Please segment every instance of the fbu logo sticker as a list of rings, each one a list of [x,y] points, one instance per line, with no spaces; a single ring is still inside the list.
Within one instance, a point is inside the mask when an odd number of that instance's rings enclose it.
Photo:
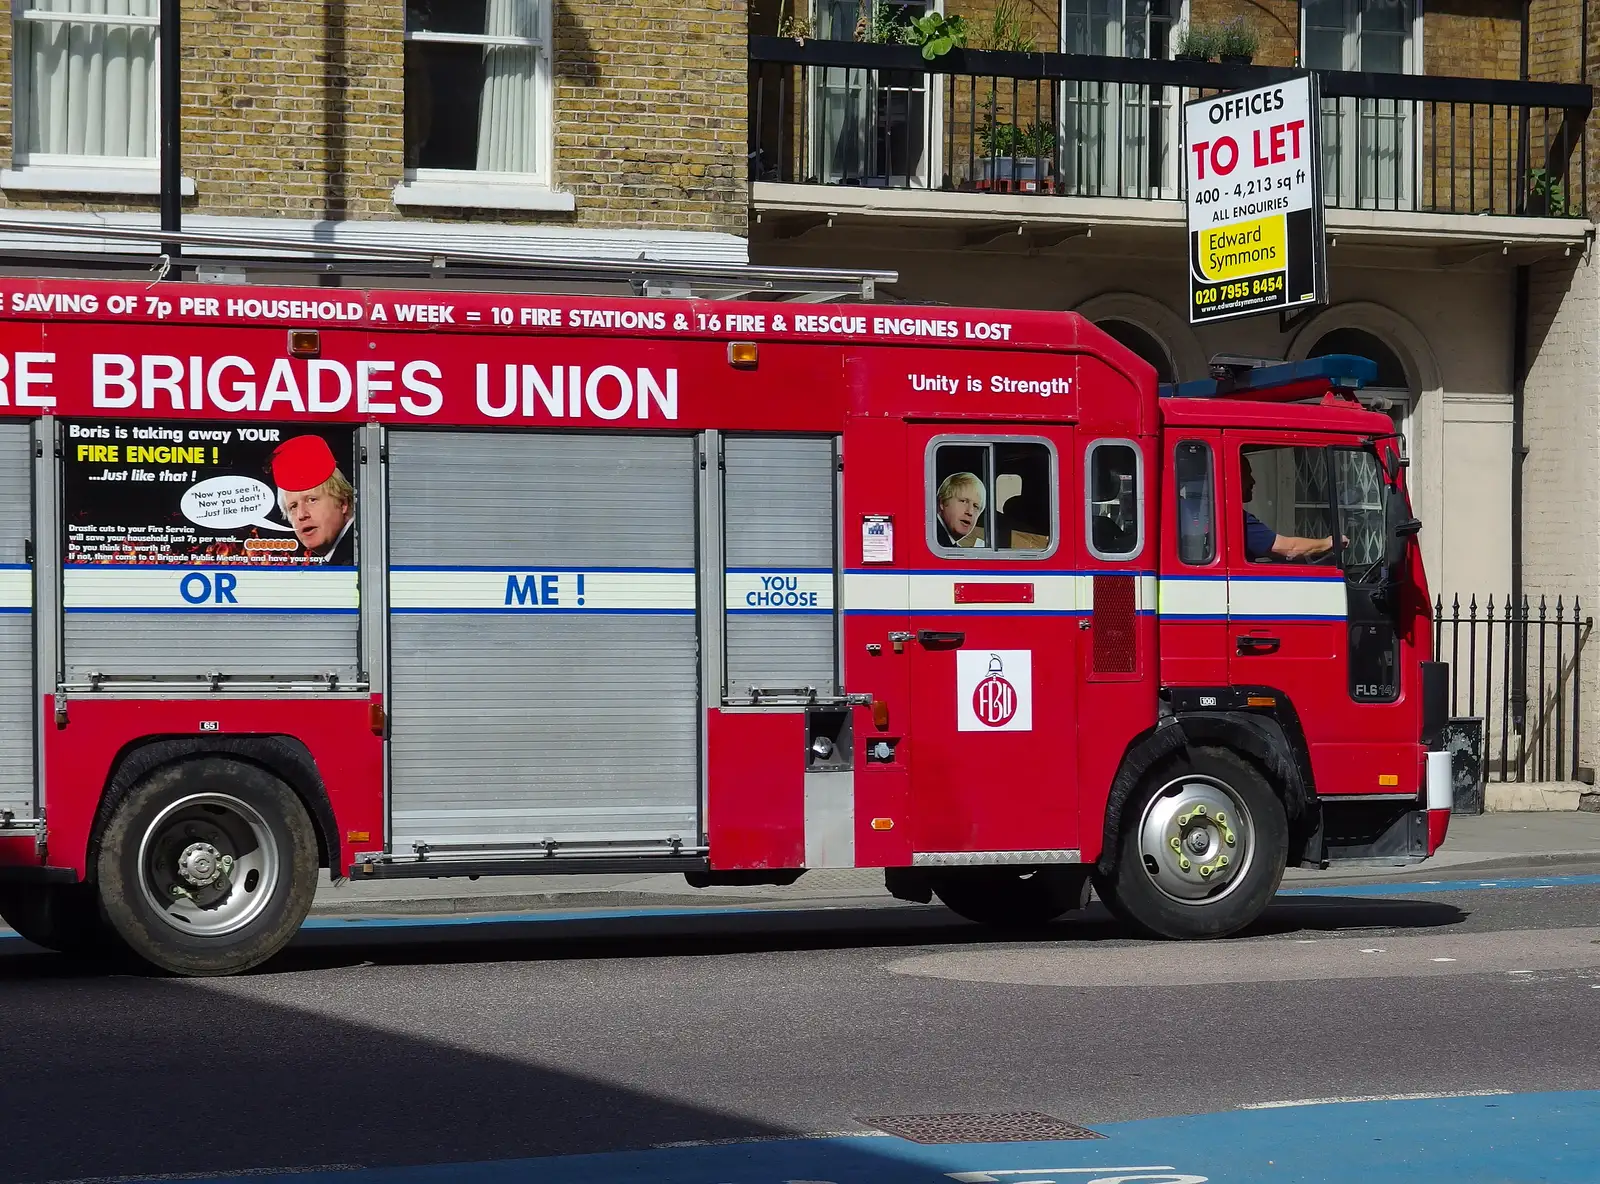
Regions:
[[[980,650],[957,652],[957,698],[958,730],[965,732],[1032,731],[1031,650]]]

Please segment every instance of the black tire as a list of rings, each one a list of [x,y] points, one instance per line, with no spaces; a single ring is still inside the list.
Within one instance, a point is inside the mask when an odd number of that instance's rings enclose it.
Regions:
[[[110,925],[134,953],[158,969],[190,977],[234,974],[262,963],[280,951],[296,933],[313,903],[319,861],[315,832],[305,806],[287,784],[256,766],[222,757],[204,757],[157,769],[132,789],[115,810],[102,838],[96,867],[102,906]]]
[[[1072,865],[1050,865],[1030,868],[984,867],[941,870],[932,880],[933,891],[944,905],[967,920],[992,927],[1013,929],[1039,927],[1084,904],[1090,869]]]
[[[0,884],[0,917],[24,939],[45,948],[70,955],[90,956],[115,947],[115,939],[100,913],[97,894],[92,884],[15,884]]]
[[[1096,889],[1114,914],[1148,936],[1172,939],[1222,938],[1245,928],[1264,912],[1279,887],[1286,865],[1289,839],[1287,819],[1281,800],[1259,768],[1228,748],[1198,747],[1177,755],[1152,770],[1128,802],[1122,819],[1115,866],[1110,876],[1096,877]],[[1177,816],[1195,825],[1174,835],[1157,827],[1163,810],[1182,810],[1191,793],[1207,795],[1219,789],[1244,808],[1245,814],[1220,828],[1205,819],[1206,809]],[[1194,849],[1185,847],[1163,860],[1165,846],[1140,837],[1147,817],[1151,820],[1147,835],[1164,834],[1167,845],[1177,836],[1182,847],[1196,832],[1207,829],[1211,863],[1190,862],[1187,870],[1179,871],[1175,861],[1189,858]],[[1198,880],[1201,868],[1211,866],[1210,876],[1218,876],[1217,853],[1239,861],[1227,879],[1209,883]],[[1185,892],[1209,892],[1195,899],[1181,899]],[[1238,840],[1247,842],[1248,857],[1239,854]],[[1233,835],[1226,848],[1221,843],[1223,834]]]

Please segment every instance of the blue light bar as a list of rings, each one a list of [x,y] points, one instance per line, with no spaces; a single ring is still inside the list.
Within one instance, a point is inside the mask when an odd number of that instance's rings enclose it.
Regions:
[[[1260,395],[1274,388],[1325,381],[1333,388],[1357,390],[1377,379],[1377,364],[1372,360],[1354,355],[1328,355],[1297,362],[1258,367],[1238,372],[1236,376],[1224,379],[1207,379],[1175,384],[1163,384],[1157,389],[1161,397],[1196,398]]]

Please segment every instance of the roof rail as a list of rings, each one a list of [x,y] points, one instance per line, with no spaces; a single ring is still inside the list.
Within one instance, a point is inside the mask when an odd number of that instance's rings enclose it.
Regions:
[[[638,258],[631,260],[585,259],[564,255],[473,250],[443,244],[423,246],[322,241],[279,235],[242,234],[229,231],[169,232],[154,228],[6,220],[1,230],[48,239],[73,238],[150,245],[154,250],[126,260],[135,267],[153,267],[163,276],[176,266],[291,271],[296,273],[547,280],[551,281],[629,283],[639,295],[700,295],[754,299],[785,297],[814,301],[845,298],[873,301],[878,285],[898,281],[897,271],[756,266]],[[41,243],[41,252],[3,251],[2,256],[54,263],[104,267],[109,259],[86,248],[82,256],[61,246]],[[186,248],[179,259],[161,252],[164,243]]]
[[[1331,389],[1356,390],[1377,379],[1377,364],[1372,360],[1354,355],[1334,354],[1294,362],[1246,367],[1214,366],[1219,377],[1174,384],[1161,384],[1157,391],[1164,398],[1206,398],[1235,397],[1266,401],[1285,402],[1316,397]]]

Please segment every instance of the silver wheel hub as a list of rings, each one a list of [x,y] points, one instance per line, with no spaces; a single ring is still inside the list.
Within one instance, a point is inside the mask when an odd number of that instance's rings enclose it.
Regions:
[[[191,794],[166,806],[147,826],[141,838],[138,857],[141,889],[147,904],[173,929],[196,936],[214,938],[226,936],[254,922],[275,896],[284,872],[277,837],[261,814],[251,805],[229,793],[217,791]]]
[[[222,854],[211,844],[197,842],[189,845],[178,859],[178,873],[191,885],[197,887],[208,887],[226,874],[233,862],[232,858]]]
[[[1138,836],[1141,862],[1156,887],[1174,901],[1187,904],[1206,904],[1231,893],[1249,866],[1254,854],[1254,826],[1247,808],[1232,787],[1214,778],[1192,775],[1169,782],[1151,799],[1140,820]]]

